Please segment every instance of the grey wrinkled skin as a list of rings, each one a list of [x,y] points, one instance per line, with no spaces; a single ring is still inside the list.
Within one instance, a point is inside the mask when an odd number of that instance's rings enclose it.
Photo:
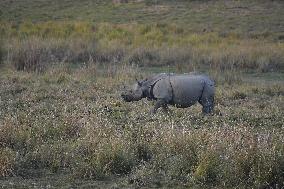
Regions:
[[[202,105],[202,113],[207,114],[212,113],[214,106],[214,102],[215,88],[214,83],[209,77],[205,75],[195,74],[181,74],[163,73],[144,80],[138,81],[129,89],[122,92],[121,96],[126,102],[137,101],[143,98],[147,98],[149,100],[154,100],[157,102],[151,112],[155,114],[160,107],[165,111],[168,111],[168,105],[172,105],[181,108],[185,108],[189,107],[198,102]]]

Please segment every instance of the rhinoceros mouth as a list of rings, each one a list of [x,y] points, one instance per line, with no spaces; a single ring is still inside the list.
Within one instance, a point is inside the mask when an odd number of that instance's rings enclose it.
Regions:
[[[132,99],[129,95],[121,94],[121,98],[122,97],[124,101],[129,102],[133,101],[132,100]]]

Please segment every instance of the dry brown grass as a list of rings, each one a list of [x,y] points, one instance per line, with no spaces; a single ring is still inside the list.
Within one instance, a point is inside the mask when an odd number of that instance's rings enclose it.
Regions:
[[[115,177],[123,179],[122,186],[139,187],[172,186],[181,185],[187,187],[263,188],[270,187],[282,187],[284,183],[284,168],[283,97],[284,91],[281,78],[263,82],[256,82],[245,77],[247,71],[264,74],[273,71],[282,71],[284,67],[284,44],[266,39],[244,38],[233,34],[219,35],[213,32],[200,34],[187,32],[178,27],[164,24],[148,25],[121,25],[101,24],[94,28],[87,24],[78,26],[68,23],[63,26],[50,22],[29,27],[22,25],[19,34],[5,40],[4,51],[5,62],[0,69],[0,177],[7,180],[11,176],[27,176],[31,170],[46,170],[55,175],[63,173],[71,180],[81,179],[102,180]],[[160,113],[150,116],[148,113],[152,103],[145,101],[126,103],[121,101],[120,95],[123,85],[133,82],[135,77],[143,78],[154,72],[187,72],[204,70],[217,82],[215,115],[205,117],[200,114],[202,108],[197,105],[187,109],[173,109],[173,114],[169,116]],[[50,32],[44,30],[50,26]]]
[[[72,179],[78,179],[87,178],[93,180],[103,180],[115,176],[123,179],[124,186],[139,187],[143,186],[147,187],[172,184],[181,184],[186,186],[213,187],[251,187],[255,188],[283,186],[284,155],[283,110],[283,86],[257,83],[252,84],[241,81],[224,82],[223,76],[219,72],[219,80],[216,95],[216,111],[214,116],[203,117],[200,113],[202,107],[196,106],[186,109],[170,108],[174,111],[170,117],[160,113],[150,117],[148,113],[152,103],[145,101],[130,103],[123,103],[119,96],[119,91],[124,83],[132,82],[137,77],[150,75],[136,67],[121,67],[115,64],[110,64],[104,68],[99,67],[95,64],[85,67],[74,69],[67,65],[62,64],[55,67],[47,69],[45,73],[39,75],[32,73],[20,72],[11,70],[1,71],[0,106],[0,139],[1,153],[0,164],[1,176],[22,176],[28,174],[30,169],[43,170],[48,170],[54,174],[58,174],[63,171]]]

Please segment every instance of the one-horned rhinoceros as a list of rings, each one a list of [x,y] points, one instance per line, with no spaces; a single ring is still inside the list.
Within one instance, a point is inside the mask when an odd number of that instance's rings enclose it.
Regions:
[[[214,106],[214,96],[215,90],[214,83],[209,77],[205,75],[195,74],[184,74],[162,73],[146,79],[137,82],[129,89],[122,92],[121,96],[124,100],[128,102],[141,100],[142,98],[146,98],[149,100],[156,100],[156,104],[151,112],[154,113],[161,107],[166,111],[168,110],[168,105],[172,105],[181,108],[185,108],[189,107],[198,102],[203,106],[202,110],[204,114],[212,113]]]

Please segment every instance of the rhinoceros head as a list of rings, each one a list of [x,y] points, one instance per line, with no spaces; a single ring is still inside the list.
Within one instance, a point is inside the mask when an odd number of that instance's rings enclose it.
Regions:
[[[138,81],[135,84],[130,87],[130,89],[126,89],[122,92],[121,97],[122,97],[124,101],[129,102],[134,101],[138,101],[142,99],[143,97],[143,91],[142,82]]]

